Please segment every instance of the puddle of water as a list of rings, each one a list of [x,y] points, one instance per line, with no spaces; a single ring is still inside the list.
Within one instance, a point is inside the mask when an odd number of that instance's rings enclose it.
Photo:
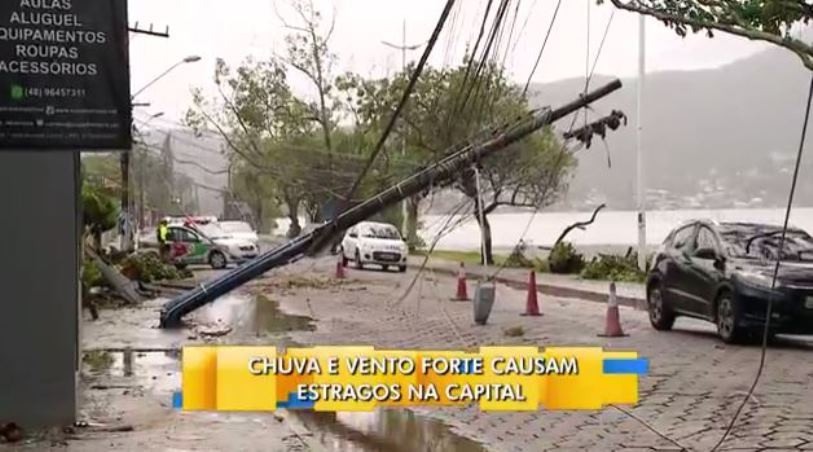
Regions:
[[[278,302],[263,296],[237,295],[228,295],[218,299],[206,307],[203,313],[204,321],[209,322],[229,325],[235,330],[251,331],[257,334],[265,333],[276,334],[294,331],[314,331],[316,327],[311,317],[287,314],[281,311]]]
[[[418,415],[408,410],[387,410],[383,409],[372,412],[350,412],[328,413],[304,411],[293,411],[294,415],[313,433],[315,438],[328,449],[337,452],[411,452],[415,451],[472,452],[486,452],[485,448],[477,442],[453,433],[449,427],[441,421]]]
[[[137,385],[155,392],[172,392],[180,388],[181,381],[180,372],[181,363],[177,352],[149,352],[143,353],[133,352],[129,354],[122,352],[94,351],[85,354],[83,361],[85,365],[85,371],[94,376],[104,376],[131,379]]]

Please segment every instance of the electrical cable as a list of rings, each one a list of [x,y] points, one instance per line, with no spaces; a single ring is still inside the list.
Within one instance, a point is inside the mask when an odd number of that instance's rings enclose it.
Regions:
[[[813,97],[813,75],[811,78],[800,142],[794,168],[781,235],[778,247],[777,257],[772,274],[771,293],[767,303],[761,345],[760,361],[753,381],[747,393],[720,439],[710,452],[716,452],[725,441],[733,429],[741,413],[748,401],[752,396],[761,377],[765,366],[768,340],[770,333],[770,324],[775,296],[775,290],[789,223],[802,158],[804,150]]]
[[[592,69],[586,76],[585,86],[589,88],[589,84],[591,80],[596,67],[602,53],[607,36],[614,17],[615,10],[614,9],[609,18],[603,34],[602,38],[592,65]],[[523,241],[533,222],[540,209],[535,208],[526,224],[524,229],[517,242],[515,249]],[[567,149],[567,139],[562,145],[554,167],[558,167],[562,162]],[[507,264],[507,260],[504,260],[494,273],[490,277],[492,280],[497,277]],[[567,133],[571,133],[574,128],[579,114],[574,114]],[[558,169],[551,172],[551,179],[558,171]],[[556,12],[554,12],[554,17],[551,22],[551,28],[555,19]],[[553,181],[550,179],[548,185]],[[548,36],[545,37],[546,43]],[[544,42],[542,49],[544,51]]]
[[[522,94],[524,97],[527,93],[528,88],[541,60],[542,56],[547,44],[549,38],[557,17],[562,1],[563,0],[558,0],[551,20],[548,27],[542,46],[539,51],[534,65],[529,75],[525,85],[522,92]]]
[[[362,170],[358,175],[351,188],[344,199],[350,201],[375,161],[378,155],[381,151],[387,139],[412,93],[419,78],[435,45],[456,0],[447,0],[446,4],[442,13],[417,66],[411,77],[408,85],[403,95],[390,120]]]
[[[518,16],[521,3],[521,0],[517,0],[512,21],[509,30],[508,41],[506,42],[510,45],[511,41],[513,37],[515,27]],[[505,66],[506,59],[509,53],[507,46],[500,66]],[[513,51],[514,46],[511,51]]]
[[[524,21],[522,26],[520,29],[517,39],[514,44],[511,51],[513,55],[517,45],[523,36],[530,18],[532,16],[531,11],[533,11],[536,5],[537,0],[533,0],[533,1],[529,10],[530,10]]]

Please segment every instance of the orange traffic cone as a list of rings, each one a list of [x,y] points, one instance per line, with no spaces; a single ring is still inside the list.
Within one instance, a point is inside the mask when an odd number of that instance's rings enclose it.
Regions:
[[[470,300],[467,294],[466,275],[463,262],[461,262],[458,274],[457,282],[457,286],[456,297],[451,300],[455,301],[468,301]]]
[[[526,311],[520,315],[524,316],[542,316],[539,310],[537,294],[537,288],[535,278],[535,272],[532,270],[529,277],[528,289],[526,305]]]
[[[609,287],[608,306],[606,315],[605,330],[604,334],[600,334],[599,337],[622,337],[627,336],[623,331],[620,322],[620,317],[618,304],[616,296],[616,287],[615,282],[611,282]]]
[[[336,264],[336,270],[335,277],[338,279],[344,279],[345,277],[345,272],[344,268],[343,261],[340,256],[340,258]]]

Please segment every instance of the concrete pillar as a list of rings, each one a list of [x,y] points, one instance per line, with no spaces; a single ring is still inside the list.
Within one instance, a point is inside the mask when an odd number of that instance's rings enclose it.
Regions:
[[[77,152],[63,151],[0,151],[0,310],[0,421],[13,421],[25,427],[62,425],[74,422],[77,408],[77,379],[79,364],[80,287],[78,282],[79,268],[79,157]]]

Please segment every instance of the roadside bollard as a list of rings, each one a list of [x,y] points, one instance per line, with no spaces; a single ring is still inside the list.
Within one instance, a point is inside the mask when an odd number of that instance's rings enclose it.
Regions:
[[[126,347],[123,353],[123,360],[124,376],[132,376],[133,372],[133,351],[131,347]]]
[[[496,291],[496,287],[494,283],[489,281],[480,281],[476,287],[475,290],[473,302],[474,316],[475,323],[479,325],[485,325],[490,315],[494,303]]]

